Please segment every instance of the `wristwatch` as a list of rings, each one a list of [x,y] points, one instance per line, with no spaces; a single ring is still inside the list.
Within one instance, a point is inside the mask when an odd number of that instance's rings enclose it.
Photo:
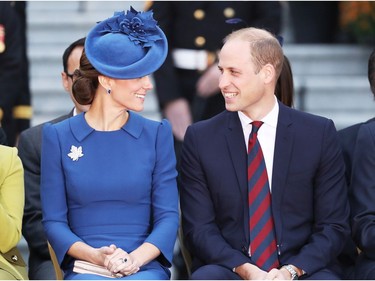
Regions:
[[[290,279],[293,280],[298,280],[298,275],[295,269],[290,265],[284,265],[283,267],[290,273],[292,278]]]

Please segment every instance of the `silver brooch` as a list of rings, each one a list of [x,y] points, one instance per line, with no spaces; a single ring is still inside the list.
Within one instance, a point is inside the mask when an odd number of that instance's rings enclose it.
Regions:
[[[82,148],[80,145],[77,149],[77,147],[73,145],[71,147],[70,153],[68,153],[68,156],[74,161],[78,161],[78,159],[84,155],[82,152]]]

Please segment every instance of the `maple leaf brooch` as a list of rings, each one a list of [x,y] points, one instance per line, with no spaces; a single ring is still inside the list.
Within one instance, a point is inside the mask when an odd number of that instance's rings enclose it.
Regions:
[[[85,154],[82,153],[82,148],[81,146],[77,147],[73,145],[71,147],[70,153],[68,153],[68,156],[74,161],[78,161],[80,157],[81,157]]]

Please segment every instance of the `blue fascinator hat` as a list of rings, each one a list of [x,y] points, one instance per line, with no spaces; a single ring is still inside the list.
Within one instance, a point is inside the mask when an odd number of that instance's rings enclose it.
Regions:
[[[157,25],[157,21],[153,19],[153,15],[152,11],[142,12],[138,12],[132,6],[128,12],[115,12],[112,17],[98,23],[89,33],[86,38],[85,45],[85,52],[88,59],[97,71],[106,76],[118,79],[131,79],[138,78],[149,75],[158,69],[164,62],[166,58],[168,50],[168,44],[167,39],[164,33]]]

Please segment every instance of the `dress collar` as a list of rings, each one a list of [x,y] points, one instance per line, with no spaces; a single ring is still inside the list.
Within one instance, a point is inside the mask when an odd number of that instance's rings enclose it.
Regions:
[[[93,132],[96,130],[89,126],[84,117],[85,112],[83,112],[73,117],[69,120],[71,130],[73,134],[78,141],[82,141]],[[138,114],[133,112],[129,111],[129,117],[126,123],[121,129],[123,130],[135,138],[139,138],[141,134],[144,127],[145,118]]]

